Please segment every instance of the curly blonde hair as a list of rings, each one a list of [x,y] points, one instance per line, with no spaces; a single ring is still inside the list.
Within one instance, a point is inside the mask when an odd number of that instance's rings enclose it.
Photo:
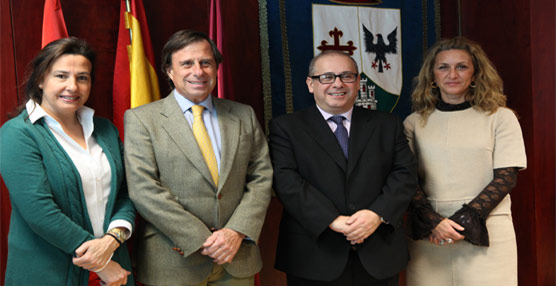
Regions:
[[[412,106],[412,110],[421,115],[424,124],[429,116],[434,110],[436,105],[439,100],[440,92],[438,88],[433,88],[432,84],[434,81],[434,66],[437,54],[443,51],[456,49],[465,51],[471,56],[474,69],[474,79],[475,87],[470,87],[465,98],[475,108],[493,113],[500,107],[506,107],[506,97],[503,93],[503,82],[500,76],[482,48],[476,43],[464,37],[456,37],[454,38],[441,40],[433,45],[429,50],[424,60],[418,76],[414,78],[414,89],[411,96]]]

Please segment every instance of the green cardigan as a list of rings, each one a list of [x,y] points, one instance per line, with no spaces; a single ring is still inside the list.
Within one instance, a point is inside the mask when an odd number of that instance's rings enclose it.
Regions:
[[[5,285],[88,285],[88,271],[73,265],[72,260],[75,249],[86,241],[94,239],[92,226],[89,219],[79,173],[70,158],[55,138],[42,117],[33,124],[29,121],[27,112],[23,110],[21,114],[5,123],[0,130],[0,172],[9,191],[12,208],[8,244],[8,255]],[[135,212],[133,205],[128,196],[123,164],[122,148],[117,129],[108,120],[95,117],[93,136],[104,151],[110,164],[112,177],[111,188],[104,221],[104,230],[114,219],[122,219],[134,224]],[[116,261],[124,268],[131,272],[131,265],[127,247],[124,243],[115,252],[112,259]],[[135,285],[131,275],[128,279],[128,285]]]

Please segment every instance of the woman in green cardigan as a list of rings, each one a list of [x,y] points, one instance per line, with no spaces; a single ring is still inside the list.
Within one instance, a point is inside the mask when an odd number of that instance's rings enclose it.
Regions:
[[[18,115],[0,128],[0,172],[9,191],[12,209],[8,242],[8,255],[5,285],[133,285],[130,260],[125,241],[131,235],[135,214],[134,207],[129,199],[125,182],[122,154],[122,148],[117,129],[106,119],[93,117],[94,111],[84,105],[89,96],[93,78],[95,54],[85,41],[75,38],[66,38],[52,42],[41,50],[31,63],[31,71],[26,87],[27,102]]]

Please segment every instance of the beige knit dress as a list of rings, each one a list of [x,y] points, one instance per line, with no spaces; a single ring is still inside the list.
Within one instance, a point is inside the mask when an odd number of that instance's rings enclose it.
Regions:
[[[435,109],[424,126],[419,115],[413,112],[404,122],[409,143],[419,162],[419,173],[421,185],[434,209],[442,216],[449,217],[455,212],[478,195],[493,180],[493,169],[508,167],[526,168],[526,157],[522,134],[517,118],[512,111],[506,108],[500,108],[493,114],[472,108],[462,110],[444,112]],[[515,235],[511,215],[511,202],[509,194],[490,214],[486,222],[489,235],[490,247],[475,246],[463,240],[452,244],[438,246],[425,239],[416,241],[408,237],[411,257],[407,270],[407,286],[434,286],[495,285],[506,286],[517,285],[517,253]]]

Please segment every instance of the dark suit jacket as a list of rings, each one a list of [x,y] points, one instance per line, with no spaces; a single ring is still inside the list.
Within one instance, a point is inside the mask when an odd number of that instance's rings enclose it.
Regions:
[[[416,162],[404,136],[402,122],[394,115],[355,107],[353,111],[349,142],[349,158],[346,160],[334,135],[318,109],[314,106],[308,109],[272,120],[270,124],[270,149],[274,172],[274,189],[284,206],[283,216],[281,222],[276,261],[276,268],[294,276],[314,280],[329,281],[338,277],[345,267],[351,246],[345,236],[330,229],[329,224],[340,215],[351,215],[362,209],[370,209],[390,223],[381,224],[376,231],[361,244],[356,246],[356,250],[365,269],[375,278],[385,278],[393,276],[406,266],[408,259],[407,246],[402,226],[402,217],[417,186]]]

